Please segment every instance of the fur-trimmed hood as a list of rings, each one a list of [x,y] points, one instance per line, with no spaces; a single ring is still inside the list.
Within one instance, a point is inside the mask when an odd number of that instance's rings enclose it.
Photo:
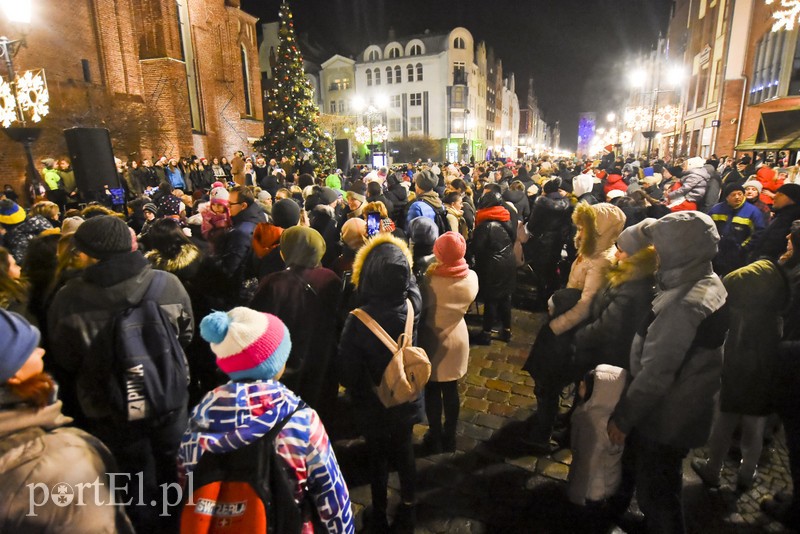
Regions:
[[[377,298],[390,300],[404,298],[411,283],[411,266],[413,262],[411,253],[405,242],[388,233],[380,233],[368,241],[357,253],[353,265],[353,271],[352,280],[362,299],[368,300]]]
[[[608,203],[601,203],[590,205],[578,202],[573,213],[572,220],[582,231],[581,239],[578,248],[578,252],[585,257],[594,256],[607,250],[612,246],[623,229],[626,217],[620,208]]]
[[[657,256],[653,246],[648,246],[619,262],[610,269],[607,277],[611,287],[617,287],[628,282],[644,279],[648,277],[654,278],[657,267]]]
[[[162,270],[173,274],[187,268],[200,257],[200,251],[195,245],[187,243],[181,246],[179,254],[174,258],[169,259],[164,257],[158,250],[151,250],[144,255],[150,262],[155,269]]]

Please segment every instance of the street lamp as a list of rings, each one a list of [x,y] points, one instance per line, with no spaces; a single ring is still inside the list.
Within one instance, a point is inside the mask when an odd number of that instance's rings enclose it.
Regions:
[[[389,97],[383,94],[375,96],[374,104],[367,104],[363,97],[357,96],[353,98],[352,103],[353,108],[367,118],[367,127],[359,126],[356,130],[356,140],[361,143],[365,143],[368,135],[369,144],[367,146],[370,152],[370,164],[374,166],[374,150],[377,145],[374,141],[377,139],[380,143],[384,143],[388,138],[388,129],[385,125],[378,123],[373,128],[373,122],[375,118],[382,115],[383,111],[389,104]]]
[[[652,102],[649,110],[643,107],[626,109],[625,120],[627,126],[635,130],[642,130],[641,135],[648,140],[647,149],[647,158],[651,157],[653,139],[660,133],[656,128],[674,128],[678,120],[677,114],[678,108],[670,105],[658,109],[658,98],[661,93],[675,92],[682,82],[683,76],[683,69],[677,65],[670,67],[669,72],[670,83],[675,87],[668,89],[659,88],[660,61],[656,65],[655,82],[655,88],[642,94],[652,94]],[[630,75],[630,82],[635,87],[644,87],[647,79],[647,74],[643,69],[633,71]],[[649,130],[643,130],[646,126]]]

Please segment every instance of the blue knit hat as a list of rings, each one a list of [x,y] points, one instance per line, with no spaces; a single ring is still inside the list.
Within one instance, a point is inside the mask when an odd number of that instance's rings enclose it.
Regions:
[[[0,202],[0,224],[7,225],[15,225],[23,222],[26,218],[25,211],[15,202],[9,199],[2,199]]]
[[[26,319],[15,313],[0,309],[0,337],[3,341],[4,346],[0,358],[0,384],[5,384],[23,366],[39,343],[40,333],[38,329],[30,324]]]

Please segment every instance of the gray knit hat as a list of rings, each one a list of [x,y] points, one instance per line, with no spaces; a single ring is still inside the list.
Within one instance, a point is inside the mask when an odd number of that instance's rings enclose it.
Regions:
[[[76,248],[91,257],[100,260],[107,259],[116,255],[132,251],[132,239],[130,229],[124,221],[116,216],[103,215],[88,219],[79,226],[73,237]]]
[[[652,241],[644,232],[657,220],[653,218],[647,218],[642,221],[623,230],[617,238],[616,244],[619,249],[629,255],[633,255],[642,249],[650,245]]]

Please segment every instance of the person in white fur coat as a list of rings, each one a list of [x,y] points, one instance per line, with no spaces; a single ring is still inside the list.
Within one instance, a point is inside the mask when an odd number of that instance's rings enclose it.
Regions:
[[[568,478],[568,496],[570,501],[581,506],[604,502],[616,492],[621,482],[623,446],[612,444],[607,433],[608,420],[620,398],[625,386],[627,373],[624,369],[611,365],[601,364],[587,374],[586,378],[580,383],[579,392],[581,403],[573,413],[571,420],[571,447],[573,456]]]

